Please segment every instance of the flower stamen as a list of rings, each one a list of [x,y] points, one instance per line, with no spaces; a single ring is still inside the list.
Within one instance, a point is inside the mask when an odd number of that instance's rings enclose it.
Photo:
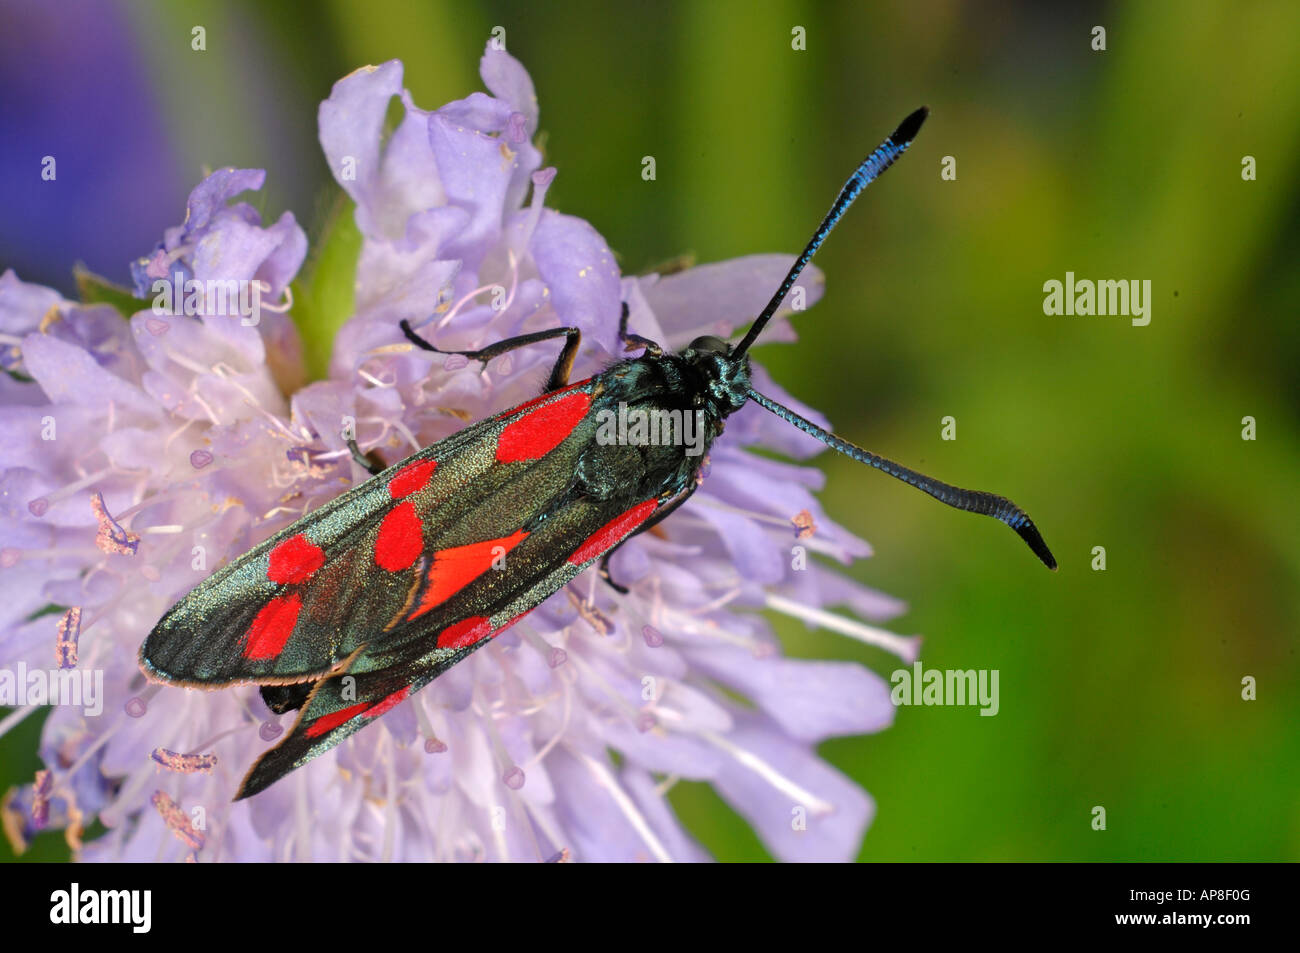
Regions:
[[[769,592],[764,599],[768,607],[788,615],[840,633],[863,643],[884,649],[898,656],[906,662],[914,662],[918,656],[922,639],[918,636],[903,636],[803,604]]]

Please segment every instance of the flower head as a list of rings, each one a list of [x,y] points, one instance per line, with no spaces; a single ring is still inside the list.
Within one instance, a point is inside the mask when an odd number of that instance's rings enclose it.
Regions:
[[[277,310],[253,326],[224,314],[162,317],[145,308],[125,321],[112,307],[77,305],[7,274],[0,278],[0,336],[8,375],[0,376],[0,515],[6,540],[0,561],[7,599],[0,609],[0,664],[103,670],[103,714],[57,705],[45,724],[41,751],[48,773],[8,799],[5,828],[18,840],[45,826],[66,826],[71,842],[94,816],[109,830],[78,849],[82,859],[545,859],[564,849],[580,860],[699,859],[706,855],[675,819],[666,793],[679,778],[711,782],[781,859],[849,859],[873,812],[869,796],[814,753],[823,738],[883,729],[894,715],[884,680],[856,663],[787,659],[759,609],[773,609],[913,656],[916,643],[827,611],[835,606],[878,620],[901,607],[806,557],[811,552],[845,563],[869,549],[827,517],[815,499],[819,471],[753,454],[751,446],[807,458],[821,445],[755,407],[737,412],[713,450],[701,490],[666,523],[624,545],[610,567],[630,591],[620,596],[589,571],[494,641],[347,741],[246,802],[230,803],[246,768],[293,720],[270,712],[253,686],[206,692],[147,684],[135,665],[138,645],[164,611],[220,564],[329,499],[358,478],[345,436],[392,463],[476,420],[536,396],[556,352],[540,344],[479,364],[413,349],[398,327],[403,319],[443,350],[470,350],[519,333],[564,325],[584,332],[575,380],[620,359],[616,328],[624,301],[636,332],[677,349],[701,333],[728,335],[754,315],[790,265],[788,256],[761,255],[661,276],[626,277],[592,225],[543,205],[554,174],[532,143],[539,112],[529,75],[508,53],[488,50],[480,67],[487,90],[426,113],[403,90],[400,62],[360,70],[341,80],[319,110],[321,144],[334,175],[353,201],[361,239],[354,314],[336,338],[329,379],[303,387],[297,332]],[[290,214],[267,228],[237,194],[262,186],[261,171],[221,169],[192,193],[184,222],[135,265],[138,293],[148,295],[157,281],[257,280],[279,301],[303,262],[307,242]],[[754,368],[760,390],[818,419]],[[820,295],[820,276],[810,269],[801,283],[809,304]],[[397,96],[403,118],[386,135],[385,114]],[[793,335],[781,320],[770,337]]]

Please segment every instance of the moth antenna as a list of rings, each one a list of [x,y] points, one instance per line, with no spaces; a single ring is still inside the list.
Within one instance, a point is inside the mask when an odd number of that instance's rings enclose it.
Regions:
[[[798,257],[775,294],[753,323],[744,337],[730,355],[737,359],[743,356],[775,313],[807,264],[837,223],[861,192],[887,169],[906,151],[928,114],[928,107],[921,107],[909,115],[886,140],[864,159],[848,180],[802,253]]]
[[[993,517],[1013,529],[1049,569],[1056,570],[1058,564],[1034,523],[1022,509],[1006,498],[990,493],[959,488],[931,478],[859,447],[822,428],[785,407],[751,389],[748,393],[749,399],[819,440],[833,449],[859,462],[867,464],[930,495],[942,502],[957,509]]]

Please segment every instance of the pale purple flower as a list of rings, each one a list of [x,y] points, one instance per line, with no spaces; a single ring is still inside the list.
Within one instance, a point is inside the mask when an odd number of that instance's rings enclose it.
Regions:
[[[105,671],[105,713],[55,706],[45,725],[41,754],[50,773],[9,800],[6,829],[20,838],[45,825],[77,829],[97,815],[109,831],[77,852],[86,860],[543,860],[565,849],[576,860],[696,860],[707,856],[675,818],[665,793],[680,779],[709,782],[748,821],[779,860],[841,860],[855,857],[874,808],[867,794],[815,754],[823,738],[883,729],[894,716],[886,681],[857,663],[787,659],[759,609],[774,609],[914,658],[916,643],[829,609],[880,621],[902,608],[796,551],[845,563],[869,550],[821,511],[819,471],[754,455],[752,445],[804,459],[822,446],[757,407],[737,413],[714,448],[703,489],[657,532],[627,543],[610,567],[631,592],[621,597],[590,571],[496,640],[354,737],[246,802],[230,803],[243,772],[293,721],[270,713],[253,686],[211,692],[147,685],[135,666],[137,647],[164,610],[215,568],[360,478],[344,447],[344,423],[354,422],[360,445],[394,462],[480,418],[535,396],[557,352],[544,344],[479,364],[411,349],[397,326],[405,318],[442,349],[470,349],[525,331],[570,324],[584,331],[574,380],[618,360],[616,327],[623,300],[637,332],[678,348],[700,333],[731,334],[758,311],[789,265],[789,256],[759,255],[661,277],[624,277],[596,229],[542,205],[552,177],[532,143],[539,115],[531,79],[510,55],[489,50],[481,62],[484,92],[427,113],[410,102],[397,61],[344,77],[320,109],[320,139],[333,174],[355,202],[363,243],[356,279],[356,312],[335,340],[330,379],[292,391],[301,369],[293,326],[274,312],[253,328],[224,316],[161,319],[144,309],[126,324],[110,307],[82,307],[7,274],[0,278],[0,342],[8,375],[0,375],[1,666],[53,667],[71,637],[71,618],[34,614],[48,605],[79,608],[78,667]],[[165,275],[263,280],[277,302],[303,261],[306,241],[290,215],[264,228],[249,206],[228,202],[263,181],[260,171],[220,170],[194,189],[185,222],[136,265],[140,292]],[[754,368],[758,388],[815,420],[819,419]],[[384,115],[396,96],[405,118],[385,137]],[[802,282],[809,305],[820,295],[820,276],[811,268]],[[784,319],[772,325],[772,340],[793,336]],[[41,439],[47,417],[57,425],[56,439]]]

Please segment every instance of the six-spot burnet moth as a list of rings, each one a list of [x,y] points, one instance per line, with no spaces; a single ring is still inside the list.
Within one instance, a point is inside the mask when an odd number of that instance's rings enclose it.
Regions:
[[[211,575],[164,616],[141,646],[142,668],[152,678],[206,689],[253,682],[276,713],[302,709],[290,734],[253,764],[236,798],[251,796],[377,719],[514,623],[598,560],[606,581],[625,592],[607,573],[609,556],[622,542],[662,521],[691,496],[703,478],[703,456],[696,449],[668,444],[640,445],[597,439],[598,418],[619,406],[698,415],[706,450],[731,414],[751,400],[842,453],[910,484],[955,508],[992,516],[1013,528],[1049,568],[1057,563],[1028,515],[1004,497],[952,487],[856,447],[752,389],[747,353],[829,232],[864,188],[904,153],[928,113],[923,107],[912,114],[855,170],[775,294],[737,345],[706,335],[676,355],[629,331],[626,304],[618,331],[623,347],[641,353],[576,384],[567,381],[580,341],[579,329],[562,327],[514,337],[476,351],[442,352],[401,322],[404,335],[418,348],[486,362],[515,348],[563,337],[565,342],[542,396],[449,436],[380,473],[351,441],[352,456],[374,475]]]

